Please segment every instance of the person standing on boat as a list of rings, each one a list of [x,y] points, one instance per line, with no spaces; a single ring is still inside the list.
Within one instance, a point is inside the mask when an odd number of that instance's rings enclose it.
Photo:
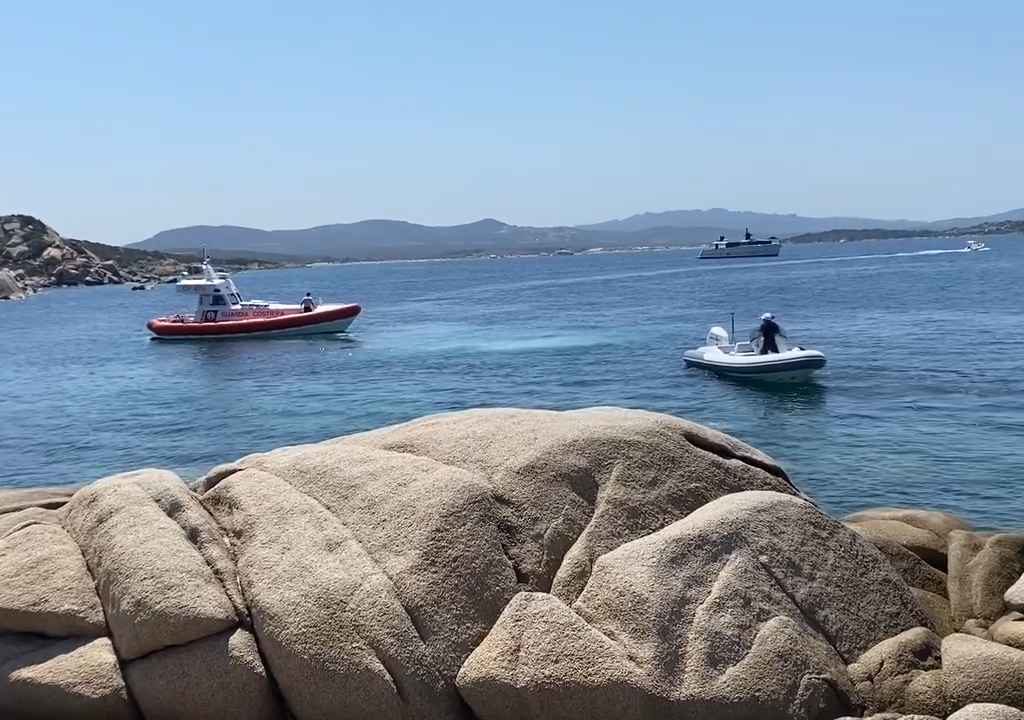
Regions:
[[[761,324],[757,333],[761,338],[761,343],[760,354],[779,353],[776,337],[784,334],[781,328],[775,321],[775,316],[771,313],[765,313],[761,315]]]
[[[307,292],[305,296],[302,300],[300,304],[303,312],[312,312],[316,308],[316,304],[310,292]]]

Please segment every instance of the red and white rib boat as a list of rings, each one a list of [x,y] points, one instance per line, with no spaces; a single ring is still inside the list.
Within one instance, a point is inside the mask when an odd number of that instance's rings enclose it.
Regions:
[[[307,311],[300,305],[291,305],[255,300],[244,300],[228,273],[215,271],[207,259],[203,262],[201,275],[183,277],[177,284],[178,291],[199,296],[195,315],[180,314],[155,318],[147,322],[147,329],[159,339],[191,340],[217,338],[266,337],[295,336],[345,332],[362,310],[358,304],[324,304]]]

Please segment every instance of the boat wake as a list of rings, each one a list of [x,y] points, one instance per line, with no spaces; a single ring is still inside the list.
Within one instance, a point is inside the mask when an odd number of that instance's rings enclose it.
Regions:
[[[926,256],[936,256],[974,252],[965,248],[935,249],[915,251],[806,258],[773,261],[766,263],[762,261],[741,263],[731,262],[727,264],[707,265],[698,265],[654,270],[596,274],[583,276],[539,279],[507,283],[498,283],[472,287],[447,293],[442,296],[436,296],[416,298],[417,301],[434,300],[442,300],[462,296],[471,296],[495,291],[548,286],[568,285],[593,282],[601,282],[668,275],[722,271],[727,270],[826,263],[831,263]]]

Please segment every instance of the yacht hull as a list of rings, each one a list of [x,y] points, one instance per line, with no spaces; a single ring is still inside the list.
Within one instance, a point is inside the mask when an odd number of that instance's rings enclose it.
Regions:
[[[781,244],[774,244],[739,246],[721,248],[707,247],[701,248],[697,259],[718,259],[764,257],[774,257],[779,255],[781,248]]]

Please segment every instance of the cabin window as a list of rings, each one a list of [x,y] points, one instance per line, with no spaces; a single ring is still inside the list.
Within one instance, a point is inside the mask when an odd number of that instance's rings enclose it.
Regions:
[[[221,295],[212,295],[211,305],[216,306],[222,306],[227,304],[226,299]]]

